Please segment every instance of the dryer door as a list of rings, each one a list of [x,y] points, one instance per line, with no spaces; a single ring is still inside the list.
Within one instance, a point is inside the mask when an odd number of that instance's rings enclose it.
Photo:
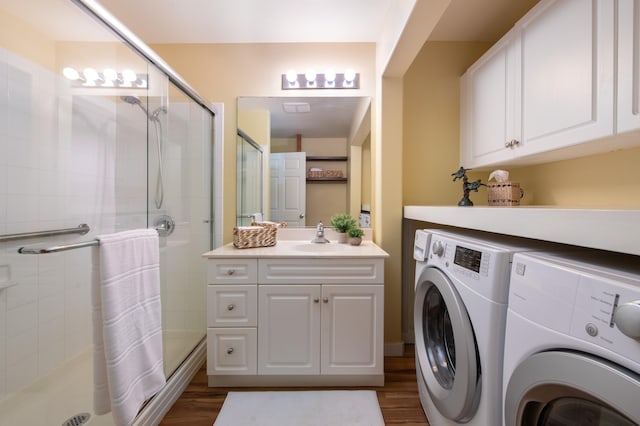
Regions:
[[[509,380],[505,396],[505,424],[518,426],[529,425],[556,425],[571,426],[594,425],[637,426],[640,422],[640,405],[637,398],[640,393],[640,375],[597,357],[575,352],[550,351],[535,354],[528,358],[515,369]]]
[[[472,326],[466,309],[458,293],[446,274],[434,267],[426,267],[417,279],[414,310],[414,323],[416,355],[422,377],[417,378],[424,381],[432,401],[442,416],[455,421],[464,422],[470,419],[475,413],[480,397],[480,365],[478,351]]]

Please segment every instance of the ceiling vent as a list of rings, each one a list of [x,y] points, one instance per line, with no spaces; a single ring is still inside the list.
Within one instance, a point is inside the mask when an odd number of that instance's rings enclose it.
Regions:
[[[310,104],[308,103],[303,103],[287,102],[289,103],[284,103],[282,104],[283,108],[284,111],[288,113],[306,113],[310,112]]]

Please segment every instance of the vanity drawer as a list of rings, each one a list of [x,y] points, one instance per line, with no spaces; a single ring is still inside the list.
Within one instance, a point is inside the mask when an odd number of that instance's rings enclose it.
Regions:
[[[257,259],[214,259],[208,261],[207,273],[208,277],[208,284],[232,284],[236,283],[243,284],[253,284],[257,283]]]
[[[257,324],[257,285],[232,285],[209,285],[207,288],[207,323],[208,327],[255,327]]]
[[[256,328],[207,328],[207,375],[255,375],[257,371],[257,332]]]
[[[305,259],[287,258],[285,259],[259,259],[258,264],[259,284],[328,284],[333,283],[356,284],[382,284],[384,280],[384,258],[369,258],[357,259],[353,258],[341,259],[337,258],[323,259]]]

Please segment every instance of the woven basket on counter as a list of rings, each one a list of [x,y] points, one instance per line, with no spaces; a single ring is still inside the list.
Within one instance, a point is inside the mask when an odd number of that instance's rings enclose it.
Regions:
[[[522,198],[523,194],[519,183],[507,181],[505,182],[495,182],[487,183],[488,205],[491,206],[516,206],[520,205],[520,199]]]
[[[253,222],[250,227],[234,227],[233,232],[233,243],[236,248],[250,248],[274,246],[276,243],[276,235],[278,227],[285,227],[286,223]]]

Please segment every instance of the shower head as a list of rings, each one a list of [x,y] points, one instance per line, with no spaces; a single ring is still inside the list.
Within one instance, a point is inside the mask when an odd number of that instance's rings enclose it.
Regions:
[[[122,101],[132,105],[137,105],[144,111],[150,121],[157,121],[160,113],[167,113],[167,108],[164,106],[159,107],[150,114],[143,104],[139,97],[131,95],[124,95],[120,97]]]
[[[120,97],[123,101],[132,105],[138,104],[136,105],[141,105],[141,101],[139,97],[130,95],[125,95]]]

